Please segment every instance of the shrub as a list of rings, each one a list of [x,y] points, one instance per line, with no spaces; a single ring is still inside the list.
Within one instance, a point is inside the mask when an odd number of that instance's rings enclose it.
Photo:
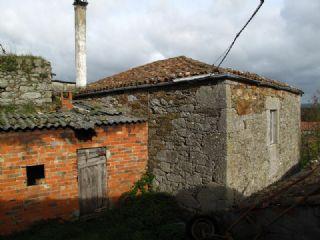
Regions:
[[[302,120],[305,121],[309,122],[313,122],[315,123],[313,128],[308,130],[309,131],[302,132],[301,145],[301,163],[302,167],[306,166],[310,161],[314,160],[318,160],[320,157],[320,100],[319,102],[320,95],[320,91],[317,91],[317,93],[313,98],[311,107],[307,109],[303,109],[302,114]]]

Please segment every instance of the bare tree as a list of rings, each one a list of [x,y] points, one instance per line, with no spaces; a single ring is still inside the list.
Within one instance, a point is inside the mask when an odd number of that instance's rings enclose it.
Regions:
[[[6,55],[6,52],[2,44],[0,42],[0,49],[2,52],[2,54]]]

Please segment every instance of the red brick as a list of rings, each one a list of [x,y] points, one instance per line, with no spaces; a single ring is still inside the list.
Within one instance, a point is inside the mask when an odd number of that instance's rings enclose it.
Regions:
[[[78,200],[77,165],[77,149],[97,147],[106,147],[112,156],[107,160],[107,189],[109,201],[117,201],[121,194],[129,190],[134,182],[140,178],[147,165],[147,123],[140,123],[133,125],[122,125],[96,129],[97,135],[92,141],[84,142],[77,140],[71,129],[40,130],[25,132],[18,132],[0,133],[0,154],[4,161],[1,165],[2,173],[0,177],[0,223],[0,234],[7,234],[27,228],[35,221],[44,219],[59,218],[69,219],[74,211],[79,210]],[[43,185],[26,187],[26,166],[45,164],[45,177]],[[9,217],[2,212],[11,212],[15,217]],[[52,142],[60,143],[56,147],[52,147]],[[19,219],[18,225],[13,219]],[[58,174],[65,171],[63,176]]]

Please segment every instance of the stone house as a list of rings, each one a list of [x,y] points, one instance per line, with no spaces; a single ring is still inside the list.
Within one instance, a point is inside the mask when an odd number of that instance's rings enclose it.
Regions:
[[[155,186],[162,191],[178,193],[187,189],[194,189],[201,185],[220,184],[228,190],[223,198],[233,200],[238,196],[247,196],[265,187],[279,179],[299,162],[300,130],[300,98],[303,92],[284,83],[259,76],[255,74],[217,67],[182,56],[154,62],[114,75],[90,84],[76,96],[78,101],[99,103],[139,117],[147,117],[149,129],[148,140],[149,170],[155,174]]]
[[[184,57],[173,58],[144,65],[93,83],[78,93],[75,102],[61,94],[62,108],[58,108],[52,98],[53,89],[50,63],[40,58],[22,57],[5,58],[0,57],[0,82],[0,230],[4,234],[23,229],[37,221],[55,218],[69,219],[94,212],[114,203],[122,193],[127,192],[148,168],[155,176],[155,185],[159,190],[178,194],[186,190],[193,204],[202,198],[216,208],[224,207],[232,201],[251,194],[276,181],[298,163],[300,138],[300,97],[302,92],[286,84],[248,73],[216,67]],[[218,187],[209,195],[195,189],[202,185]],[[25,104],[34,104],[36,109],[25,111]],[[13,106],[20,111],[11,112]]]
[[[38,109],[31,111],[23,105],[15,105],[15,111],[8,107],[8,101],[0,99],[0,235],[7,234],[24,229],[38,221],[53,219],[71,219],[98,211],[115,203],[121,194],[130,190],[135,182],[145,173],[148,159],[147,148],[148,129],[146,121],[142,118],[133,117],[95,104],[72,103],[70,96],[66,98],[62,95],[62,108],[57,110],[46,107],[48,103],[46,94],[36,94],[38,99],[33,99]],[[0,84],[4,90],[1,94],[12,91],[12,104],[18,104],[23,93],[19,93],[19,88],[22,92],[25,89],[17,86],[13,91],[11,85],[15,83],[33,81],[26,84],[34,92],[43,90],[36,84],[42,85],[42,78],[37,73],[43,69],[37,65],[31,64],[35,69],[25,72],[18,67],[7,74],[0,75]]]

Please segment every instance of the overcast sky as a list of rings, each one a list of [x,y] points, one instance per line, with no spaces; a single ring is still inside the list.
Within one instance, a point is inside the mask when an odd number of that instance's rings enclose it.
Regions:
[[[213,64],[217,58],[227,47],[258,4],[259,0],[96,0],[89,0],[87,22],[88,20],[88,78],[90,82],[151,61],[182,55]],[[265,4],[259,13],[240,38],[223,66],[237,69],[250,71],[294,85],[305,91],[304,102],[308,101],[320,86],[320,0],[265,0]],[[0,42],[9,50],[14,53],[40,55],[52,62],[53,70],[57,75],[56,79],[75,81],[74,58],[74,19],[73,0],[0,0]]]

